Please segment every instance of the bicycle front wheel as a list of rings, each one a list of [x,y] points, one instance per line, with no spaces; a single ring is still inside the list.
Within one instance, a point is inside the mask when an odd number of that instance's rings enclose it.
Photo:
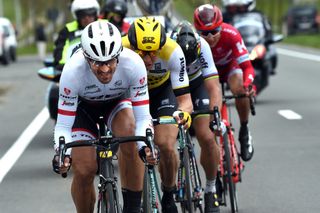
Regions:
[[[106,181],[108,182],[101,183],[101,180],[100,183],[105,187],[100,191],[99,195],[98,206],[98,213],[119,213],[121,212],[120,207],[119,198],[116,185],[113,174],[113,169],[110,161],[106,161],[106,168],[105,166],[106,171],[104,172],[103,170],[102,174],[109,174],[109,180]]]
[[[144,178],[143,189],[143,205],[142,203],[143,213],[145,213],[152,212],[150,191],[150,184],[148,175],[148,170],[149,169],[145,168]]]
[[[187,146],[185,146],[183,152],[183,163],[185,174],[185,192],[184,201],[182,204],[182,211],[185,212],[193,213],[194,212],[193,199],[193,195],[192,183],[190,167],[190,158],[189,151]]]
[[[231,208],[232,213],[234,213],[238,211],[237,201],[236,188],[235,184],[233,181],[232,172],[231,157],[230,153],[230,149],[229,145],[230,145],[228,137],[228,133],[225,133],[223,137],[224,156],[225,165],[225,170],[224,179],[228,185],[230,202]]]

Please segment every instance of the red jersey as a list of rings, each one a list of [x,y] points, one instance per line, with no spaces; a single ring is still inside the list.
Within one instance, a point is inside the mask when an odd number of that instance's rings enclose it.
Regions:
[[[234,70],[241,68],[243,74],[243,78],[244,86],[247,86],[253,82],[254,78],[254,69],[249,58],[249,54],[247,49],[238,30],[234,26],[224,23],[220,26],[222,27],[220,39],[214,48],[211,48],[212,54],[219,73],[220,78],[225,81],[226,81],[229,73]]]

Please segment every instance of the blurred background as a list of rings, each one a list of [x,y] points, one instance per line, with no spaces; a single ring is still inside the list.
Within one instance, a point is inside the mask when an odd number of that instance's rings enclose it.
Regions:
[[[32,53],[37,51],[34,42],[34,34],[36,23],[41,22],[45,23],[46,29],[46,33],[48,35],[48,50],[52,51],[52,43],[59,29],[68,21],[72,20],[72,17],[70,13],[70,5],[73,0],[0,0],[0,16],[8,18],[12,23],[16,30],[18,41],[18,54]],[[257,9],[263,11],[267,16],[272,24],[274,32],[282,33],[285,35],[289,34],[284,26],[284,21],[289,9],[295,5],[304,5],[306,4],[314,6],[319,12],[320,6],[320,0],[257,0]],[[221,6],[221,1],[195,0],[163,0],[165,7],[161,7],[161,13],[163,14],[174,11],[175,12],[191,21],[194,8],[199,5],[205,3],[214,3]],[[304,36],[294,36],[291,38],[286,38],[283,42],[294,43],[300,43],[314,47],[320,47],[320,43],[312,35],[308,40],[316,40],[315,42],[307,43]],[[146,14],[151,14],[148,10],[148,0],[136,0],[136,2],[139,6]],[[105,1],[103,0],[99,0],[100,4],[103,5]]]

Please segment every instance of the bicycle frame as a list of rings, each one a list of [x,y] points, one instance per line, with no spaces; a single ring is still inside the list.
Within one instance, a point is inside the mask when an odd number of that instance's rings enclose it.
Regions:
[[[197,162],[195,156],[192,142],[191,137],[182,125],[178,125],[179,132],[178,133],[178,149],[180,162],[178,170],[177,181],[176,202],[181,202],[182,211],[184,212],[188,210],[190,212],[194,212],[197,207],[202,211],[202,204],[201,206],[202,198],[202,191],[200,174],[198,169]],[[178,124],[174,118],[159,118],[153,120],[155,125],[158,124]],[[190,184],[189,186],[186,184]]]
[[[228,109],[227,101],[225,100],[224,99],[221,110],[221,120],[224,124],[226,127],[226,129],[228,137],[230,153],[231,165],[233,181],[234,183],[241,182],[241,170],[242,170],[244,166],[239,156],[239,151],[238,151],[234,137],[234,129],[232,125],[231,121],[229,117],[230,109]],[[223,160],[224,152],[224,143],[219,143],[220,149],[220,171],[221,175],[225,174],[225,172],[223,167],[223,163],[224,159]],[[224,141],[223,136],[220,136],[220,141]]]
[[[63,137],[59,138],[60,165],[62,165],[66,150],[73,147],[95,146],[103,148],[98,152],[99,168],[99,176],[98,193],[99,191],[97,206],[97,212],[100,213],[100,212],[105,213],[105,212],[112,213],[120,213],[121,211],[119,200],[117,182],[117,178],[114,174],[113,159],[113,155],[111,147],[113,145],[117,145],[123,143],[138,141],[144,141],[151,150],[152,153],[154,153],[152,137],[152,131],[149,129],[146,130],[146,136],[139,136],[117,137],[113,137],[110,132],[106,132],[105,126],[103,122],[103,118],[100,118],[99,126],[100,126],[99,132],[100,134],[98,139],[89,140],[72,142],[66,144]],[[66,173],[61,176],[66,177]]]

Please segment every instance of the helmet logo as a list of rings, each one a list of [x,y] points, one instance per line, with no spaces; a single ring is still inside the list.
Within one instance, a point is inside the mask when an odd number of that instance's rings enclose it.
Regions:
[[[151,43],[151,44],[155,44],[155,40],[154,42],[155,38],[156,37],[143,37],[143,39],[142,44]]]

